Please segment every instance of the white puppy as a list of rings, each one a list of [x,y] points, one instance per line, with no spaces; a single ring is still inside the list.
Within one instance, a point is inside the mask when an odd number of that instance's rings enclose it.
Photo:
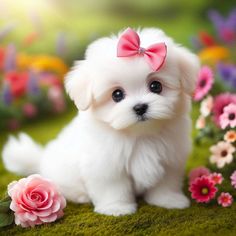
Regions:
[[[65,84],[66,90],[80,111],[78,116],[61,132],[57,138],[49,143],[44,148],[34,142],[26,134],[20,134],[18,139],[11,137],[3,150],[3,161],[7,169],[21,175],[26,175],[37,173],[54,181],[68,200],[78,203],[90,202],[94,204],[96,212],[108,215],[122,215],[132,213],[136,211],[135,197],[141,195],[150,204],[168,208],[184,208],[189,206],[189,201],[184,195],[181,189],[186,160],[191,150],[191,120],[189,114],[191,106],[191,95],[194,90],[195,82],[199,68],[199,62],[197,57],[186,49],[176,44],[159,29],[144,29],[138,31],[142,47],[146,48],[155,43],[164,42],[167,49],[167,54],[164,62],[160,69],[154,72],[143,56],[117,57],[117,45],[120,35],[100,39],[94,42],[87,48],[85,61],[79,61],[68,75]]]

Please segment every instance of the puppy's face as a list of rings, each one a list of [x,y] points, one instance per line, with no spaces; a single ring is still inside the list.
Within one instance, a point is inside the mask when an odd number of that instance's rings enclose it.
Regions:
[[[128,129],[137,125],[145,127],[148,124],[160,124],[166,120],[170,120],[175,117],[183,93],[190,95],[193,92],[199,65],[197,58],[187,50],[176,45],[162,31],[146,29],[140,32],[139,34],[144,47],[157,42],[165,42],[167,46],[167,56],[164,65],[157,72],[153,72],[150,67],[144,60],[142,56],[138,56],[126,58],[116,58],[116,47],[118,38],[104,38],[97,41],[90,46],[86,53],[86,60],[79,62],[66,78],[66,88],[69,94],[77,106],[81,110],[89,110],[94,117],[99,120],[118,130]]]

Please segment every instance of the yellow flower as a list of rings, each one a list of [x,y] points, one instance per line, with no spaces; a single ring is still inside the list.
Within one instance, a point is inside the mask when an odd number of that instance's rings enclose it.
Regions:
[[[38,71],[53,71],[62,76],[66,73],[67,73],[68,69],[67,65],[63,62],[63,60],[57,57],[46,55],[30,56],[26,54],[20,53],[17,57],[17,64],[18,68],[23,69],[31,68],[34,69]]]
[[[17,67],[21,69],[25,69],[29,68],[29,67],[34,59],[32,58],[34,57],[27,55],[29,54],[19,53],[17,56],[16,61],[17,59]]]
[[[199,56],[202,62],[204,63],[215,64],[219,61],[227,59],[230,57],[230,52],[227,48],[220,46],[210,46],[212,47],[208,47],[199,52]]]
[[[44,71],[45,70],[54,71],[61,75],[63,75],[68,71],[68,67],[67,66],[60,58],[46,55],[39,55],[41,56],[36,56],[32,63],[31,62],[31,67],[40,71]]]

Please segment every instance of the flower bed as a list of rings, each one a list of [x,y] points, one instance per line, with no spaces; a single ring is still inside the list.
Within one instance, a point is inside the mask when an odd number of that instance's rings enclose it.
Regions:
[[[8,129],[13,130],[19,128],[22,123],[40,117],[50,114],[63,112],[66,108],[66,102],[63,87],[63,78],[68,69],[68,68],[64,61],[58,57],[47,55],[30,55],[18,52],[13,44],[9,44],[8,46],[0,48],[0,129]]]
[[[212,175],[210,170],[203,167],[198,167],[190,172],[189,190],[193,199],[195,199],[198,203],[202,202],[207,203],[216,198],[218,204],[224,207],[230,207],[233,201],[233,194],[235,194],[235,187],[236,163],[235,159],[236,147],[236,79],[236,59],[235,55],[236,47],[236,8],[226,17],[222,17],[218,12],[214,11],[209,12],[209,16],[216,30],[216,36],[214,37],[206,32],[201,32],[198,37],[194,37],[194,45],[197,50],[202,63],[202,67],[199,74],[196,89],[193,97],[195,101],[200,103],[200,114],[195,126],[198,130],[198,134],[195,141],[201,149],[201,145],[207,139],[213,143],[209,150],[209,162],[208,167],[215,171]],[[231,181],[231,192],[224,192],[225,183],[222,179],[226,179],[226,183]],[[213,181],[212,176],[220,181]],[[219,189],[215,185],[221,185]]]

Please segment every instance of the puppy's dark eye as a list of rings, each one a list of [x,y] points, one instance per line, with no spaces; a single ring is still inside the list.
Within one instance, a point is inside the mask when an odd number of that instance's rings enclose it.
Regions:
[[[159,94],[162,92],[162,84],[158,81],[152,81],[149,85],[149,90],[154,93]]]
[[[112,95],[112,99],[116,102],[118,103],[119,102],[125,98],[125,96],[124,91],[120,89],[117,89],[113,91]]]

